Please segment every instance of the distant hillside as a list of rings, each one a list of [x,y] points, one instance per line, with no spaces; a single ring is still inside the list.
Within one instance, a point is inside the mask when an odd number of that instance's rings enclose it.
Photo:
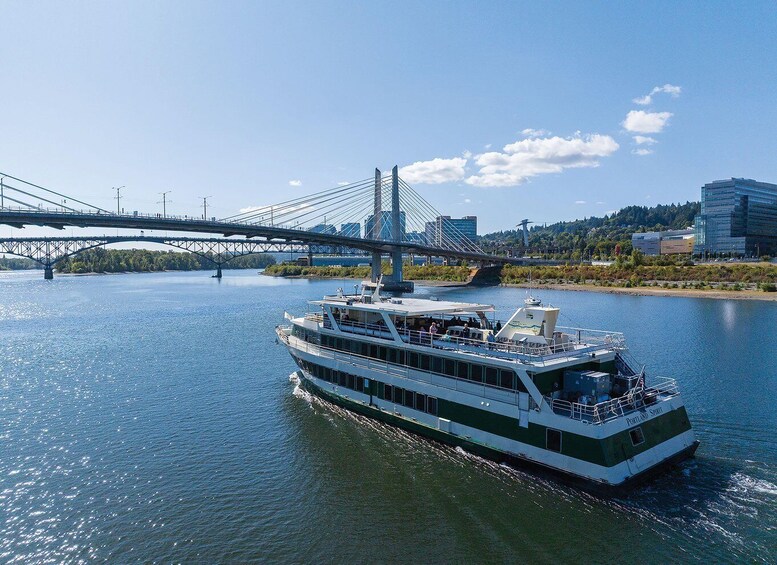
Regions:
[[[616,245],[620,244],[622,253],[631,253],[631,236],[633,232],[681,229],[691,226],[700,209],[700,202],[687,202],[683,204],[658,205],[654,207],[628,206],[614,214],[601,217],[593,217],[567,222],[560,222],[545,226],[532,226],[529,235],[529,247],[524,249],[521,230],[500,231],[480,237],[481,246],[490,251],[509,250],[520,253],[551,255],[559,258],[578,259],[582,257],[604,258],[613,256]]]

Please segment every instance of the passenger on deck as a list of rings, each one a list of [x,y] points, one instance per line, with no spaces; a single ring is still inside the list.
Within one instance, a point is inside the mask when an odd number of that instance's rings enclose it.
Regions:
[[[462,332],[462,338],[466,339],[470,339],[470,329],[468,323],[465,323]]]
[[[498,333],[502,328],[501,322],[499,321],[497,321],[495,328],[496,332]]]
[[[420,343],[423,344],[428,344],[430,341],[429,336],[429,332],[427,332],[426,327],[422,326],[420,333]]]
[[[430,336],[430,342],[434,340],[438,332],[438,328],[436,322],[433,321],[430,326],[429,330]]]
[[[442,341],[446,341],[448,342],[452,340],[450,330],[447,330],[445,334],[439,339]]]

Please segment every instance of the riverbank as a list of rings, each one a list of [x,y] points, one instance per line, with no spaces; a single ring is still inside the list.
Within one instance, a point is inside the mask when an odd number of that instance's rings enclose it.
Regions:
[[[632,288],[618,287],[608,287],[590,284],[544,284],[540,285],[518,284],[503,284],[499,286],[522,288],[532,288],[537,295],[541,298],[542,289],[587,292],[596,292],[610,294],[623,294],[635,296],[659,296],[705,298],[736,300],[748,300],[777,301],[777,292],[765,292],[761,290],[747,289],[737,291],[733,290],[728,291],[712,289],[707,290],[683,288],[639,287]]]
[[[672,296],[723,299],[777,301],[777,292],[768,292],[777,278],[777,267],[772,265],[695,267],[691,266],[608,267],[566,266],[531,268],[525,267],[505,267],[492,283],[521,288],[529,288],[528,277],[534,272],[532,288],[626,294],[642,296]],[[369,269],[364,267],[307,267],[279,265],[268,267],[264,275],[290,278],[363,280],[369,276]],[[411,270],[407,268],[405,278],[419,285],[435,287],[459,287],[469,285],[475,271],[462,267],[435,266],[434,269],[416,266]],[[662,278],[646,278],[652,275]]]

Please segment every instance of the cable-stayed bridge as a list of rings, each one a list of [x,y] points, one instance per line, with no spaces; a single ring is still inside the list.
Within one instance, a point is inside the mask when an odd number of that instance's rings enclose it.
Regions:
[[[389,254],[392,264],[392,274],[385,284],[399,288],[403,287],[402,254],[470,261],[482,264],[520,263],[520,259],[493,256],[484,252],[448,218],[435,209],[398,176],[397,166],[390,175],[382,175],[376,168],[374,177],[335,188],[269,205],[253,207],[226,218],[175,216],[164,214],[125,213],[117,204],[117,211],[109,211],[60,192],[0,172],[0,223],[15,227],[42,226],[63,229],[70,227],[89,228],[110,228],[187,233],[220,234],[224,239],[148,237],[144,236],[33,238],[0,240],[0,252],[30,257],[44,265],[46,278],[53,276],[52,265],[61,259],[95,246],[128,241],[144,241],[181,247],[185,243],[190,251],[207,253],[208,246],[219,243],[220,261],[225,263],[231,253],[242,255],[252,252],[307,249],[311,259],[313,251],[339,253],[357,250],[371,254],[373,283],[379,278],[383,254]]]

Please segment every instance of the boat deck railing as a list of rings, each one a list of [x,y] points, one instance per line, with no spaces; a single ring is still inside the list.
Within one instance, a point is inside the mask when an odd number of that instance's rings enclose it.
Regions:
[[[633,389],[623,396],[592,405],[579,403],[556,398],[549,395],[544,396],[545,401],[549,404],[555,413],[568,416],[573,419],[584,421],[594,424],[600,424],[629,414],[673,397],[680,394],[675,379],[664,377],[653,377],[651,386],[640,386]]]
[[[295,347],[318,356],[342,362],[386,375],[424,382],[437,386],[480,396],[485,399],[499,401],[515,405],[519,404],[519,391],[432,372],[422,369],[398,365],[348,352],[343,352],[314,343],[298,340]],[[675,379],[664,377],[652,377],[650,386],[639,386],[620,397],[592,405],[553,398],[549,395],[543,396],[543,400],[550,406],[554,413],[596,425],[626,416],[637,411],[679,395],[679,390]],[[290,344],[289,334],[292,329],[279,326],[279,336],[286,345]],[[529,409],[537,409],[537,404],[529,396]]]
[[[397,328],[397,332],[404,343],[477,355],[496,357],[543,366],[548,362],[585,357],[597,351],[605,350],[612,351],[626,348],[623,333],[579,328],[557,327],[558,331],[566,335],[569,341],[548,345],[518,342],[505,339],[490,341],[415,330],[404,328]],[[372,324],[349,320],[339,320],[338,325],[340,330],[347,333],[394,341],[393,333],[383,324]],[[333,329],[329,318],[319,313],[307,313],[305,319],[321,324],[324,328]]]
[[[436,386],[479,396],[487,400],[491,400],[518,405],[520,391],[459,378],[454,376],[445,375],[418,368],[411,368],[403,365],[399,365],[349,352],[344,352],[317,344],[297,339],[294,344],[295,348],[315,355],[324,358],[338,361],[344,364],[358,367],[390,376],[398,377],[418,382],[423,382]],[[289,345],[291,339],[288,334],[291,330],[280,325],[277,332],[284,344]],[[529,396],[529,408],[536,408],[536,404]]]

